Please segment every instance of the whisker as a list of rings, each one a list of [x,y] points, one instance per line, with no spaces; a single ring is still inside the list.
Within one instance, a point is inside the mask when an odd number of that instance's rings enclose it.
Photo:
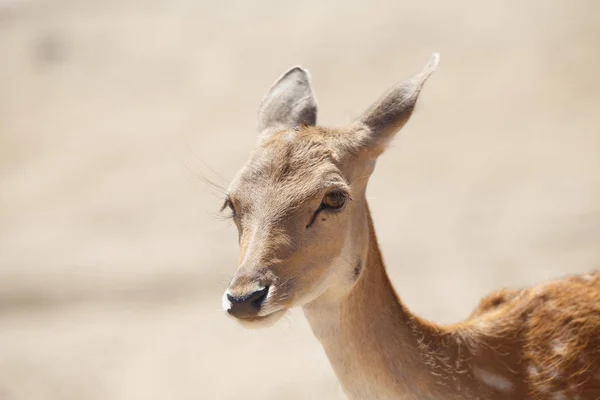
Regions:
[[[180,162],[184,167],[189,172],[201,181],[209,186],[213,189],[218,191],[222,195],[226,195],[226,188],[217,183],[210,179],[205,175],[200,172],[194,171],[190,168],[182,161]],[[220,175],[210,168],[210,169],[223,180],[224,180]]]

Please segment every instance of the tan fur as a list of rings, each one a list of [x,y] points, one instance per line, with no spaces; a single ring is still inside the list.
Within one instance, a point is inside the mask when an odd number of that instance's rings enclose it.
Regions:
[[[316,105],[308,77],[301,68],[292,69],[278,81],[267,95],[261,108],[261,140],[246,165],[237,176],[228,191],[228,201],[235,211],[234,219],[239,231],[241,252],[238,269],[227,292],[242,297],[262,287],[269,287],[269,295],[254,315],[241,317],[241,321],[253,327],[273,323],[291,307],[302,306],[315,335],[321,343],[348,397],[352,399],[600,399],[600,273],[571,277],[526,289],[503,289],[486,297],[466,321],[451,326],[439,326],[421,319],[409,311],[397,296],[386,273],[365,195],[366,187],[377,157],[391,137],[408,120],[422,86],[437,64],[436,57],[423,72],[405,83],[394,87],[371,107],[360,120],[343,129],[328,129],[305,123],[316,120]],[[325,196],[332,191],[346,191],[350,197],[341,211],[315,213]],[[284,113],[291,106],[294,113]]]

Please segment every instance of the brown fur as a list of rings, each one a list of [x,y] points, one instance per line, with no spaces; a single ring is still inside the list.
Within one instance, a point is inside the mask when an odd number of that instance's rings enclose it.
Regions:
[[[385,269],[365,195],[366,187],[377,157],[391,137],[409,119],[423,84],[438,63],[435,58],[424,72],[403,84],[395,86],[369,109],[362,118],[344,129],[328,129],[315,126],[316,106],[308,74],[300,68],[291,69],[273,87],[264,100],[259,117],[261,141],[230,187],[227,202],[234,209],[241,249],[238,269],[228,288],[228,294],[243,297],[267,286],[269,295],[252,316],[237,317],[245,324],[259,326],[274,322],[290,308],[301,305],[315,335],[320,341],[348,397],[354,399],[514,399],[556,400],[600,399],[600,273],[570,277],[526,289],[502,289],[484,298],[468,319],[456,325],[440,326],[423,320],[408,310],[395,293]],[[317,212],[325,196],[333,191],[344,191],[349,197],[342,210]]]

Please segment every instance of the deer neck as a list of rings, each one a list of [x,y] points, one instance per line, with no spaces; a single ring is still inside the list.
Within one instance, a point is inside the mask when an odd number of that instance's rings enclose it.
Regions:
[[[321,343],[339,380],[350,399],[411,399],[468,398],[473,393],[479,393],[481,385],[474,381],[472,370],[466,364],[467,359],[471,360],[474,356],[460,336],[426,322],[414,315],[405,307],[396,294],[387,275],[375,234],[370,213],[366,206],[369,233],[363,271],[350,291],[344,296],[322,296],[304,306],[304,311],[314,333]]]

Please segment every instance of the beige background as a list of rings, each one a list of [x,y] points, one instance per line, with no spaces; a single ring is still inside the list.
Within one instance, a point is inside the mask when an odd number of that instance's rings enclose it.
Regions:
[[[320,122],[328,126],[350,122],[389,85],[420,70],[434,50],[441,53],[440,67],[427,84],[414,117],[379,163],[368,192],[391,277],[404,301],[419,314],[443,323],[463,319],[482,296],[495,287],[529,285],[569,273],[600,269],[600,4],[596,1],[369,1],[213,1],[69,0],[40,1],[0,0],[0,400],[77,399],[336,399],[342,396],[325,357],[299,310],[270,330],[246,331],[222,315],[220,297],[235,267],[237,248],[235,228],[217,216],[221,195],[201,181],[199,174],[225,186],[242,165],[255,140],[256,108],[267,88],[288,67],[298,63],[310,69],[321,109]]]

